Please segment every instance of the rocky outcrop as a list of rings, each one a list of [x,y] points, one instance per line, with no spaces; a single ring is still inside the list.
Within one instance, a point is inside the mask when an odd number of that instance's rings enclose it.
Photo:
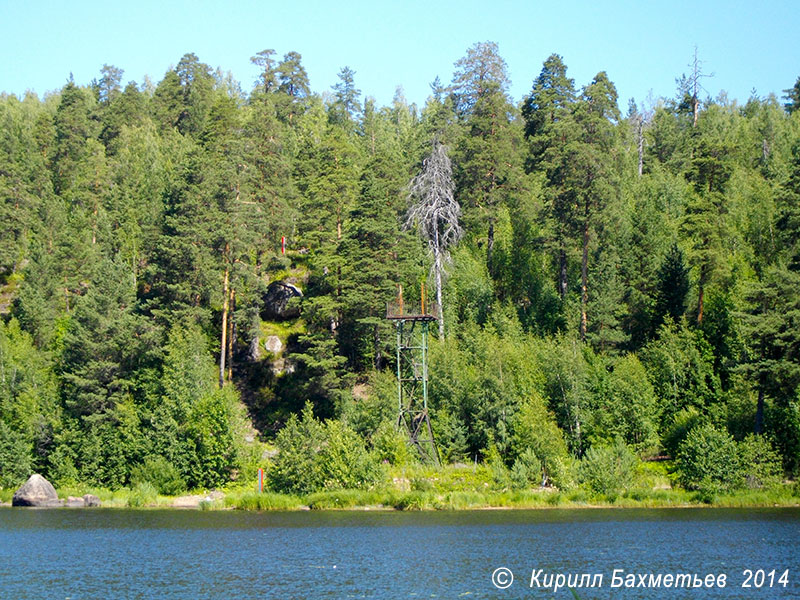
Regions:
[[[283,349],[283,344],[278,336],[272,335],[268,336],[264,344],[266,350],[274,354],[279,354]]]
[[[263,299],[263,307],[261,313],[262,318],[266,320],[280,320],[294,318],[300,316],[300,310],[299,305],[295,302],[289,303],[294,298],[298,298],[303,296],[301,290],[291,283],[284,281],[274,281],[268,287]]]
[[[33,474],[15,493],[12,499],[12,506],[33,507],[51,507],[62,506],[62,502],[59,499],[56,491],[52,484],[39,474]]]
[[[91,494],[87,494],[82,497],[77,497],[69,496],[65,503],[66,507],[74,508],[95,507],[99,507],[101,504],[100,499],[96,496]]]

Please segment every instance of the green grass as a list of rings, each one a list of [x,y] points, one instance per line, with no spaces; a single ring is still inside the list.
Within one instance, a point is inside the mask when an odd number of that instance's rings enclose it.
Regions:
[[[260,331],[262,339],[273,335],[279,337],[285,346],[289,336],[295,333],[301,334],[306,332],[306,323],[299,318],[280,322],[272,321],[261,321]]]
[[[563,491],[535,488],[520,490],[494,489],[490,471],[480,465],[450,465],[440,469],[413,465],[404,467],[390,467],[384,484],[372,490],[328,490],[302,496],[270,492],[258,493],[250,485],[232,484],[224,489],[224,498],[211,502],[200,502],[200,510],[234,509],[256,511],[313,509],[320,510],[375,509],[416,511],[421,510],[471,510],[495,508],[523,509],[617,507],[622,508],[659,508],[703,506],[740,508],[751,507],[800,506],[800,484],[791,484],[768,490],[745,490],[721,495],[689,491],[678,488],[666,489],[663,483],[665,472],[658,468],[645,474],[644,481],[657,484],[655,489],[642,485],[620,494],[598,495],[581,488]],[[100,498],[102,506],[123,508],[170,507],[175,498],[158,495],[152,487],[142,485],[116,490],[77,485],[58,488],[59,497],[65,499],[69,496],[81,497],[88,492]],[[0,502],[10,502],[14,489],[0,489]]]
[[[252,491],[241,493],[232,493],[226,494],[223,504],[225,508],[232,508],[244,510],[266,511],[271,510],[293,510],[300,509],[303,505],[301,499],[296,496],[265,492],[266,493],[260,493]]]

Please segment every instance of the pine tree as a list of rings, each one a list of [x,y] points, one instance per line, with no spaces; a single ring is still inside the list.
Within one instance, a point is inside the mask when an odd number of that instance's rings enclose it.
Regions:
[[[553,54],[544,62],[541,72],[535,81],[531,92],[523,102],[522,113],[525,120],[525,135],[530,148],[525,162],[528,171],[544,170],[547,182],[545,215],[553,230],[553,239],[549,241],[556,258],[558,292],[563,302],[568,290],[568,265],[567,260],[570,234],[572,227],[567,209],[571,204],[571,192],[566,189],[566,174],[564,153],[568,142],[574,139],[577,133],[573,116],[575,97],[574,80],[566,76],[567,69],[559,55]]]
[[[515,195],[524,187],[519,148],[522,141],[521,125],[506,94],[508,83],[505,61],[497,54],[497,44],[487,42],[472,46],[465,57],[457,61],[453,81],[455,105],[464,125],[464,134],[455,148],[457,193],[464,210],[465,223],[476,233],[479,228],[486,231],[486,262],[491,274],[493,267],[494,231],[498,207]]]

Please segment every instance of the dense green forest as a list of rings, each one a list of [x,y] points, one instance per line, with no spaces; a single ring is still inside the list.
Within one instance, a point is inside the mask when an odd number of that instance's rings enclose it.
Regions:
[[[758,487],[799,473],[800,455],[800,85],[764,98],[702,97],[698,70],[678,78],[676,96],[620,109],[614,84],[605,72],[576,84],[558,54],[531,68],[532,88],[519,103],[509,97],[507,68],[494,43],[475,43],[455,65],[450,84],[435,80],[424,108],[408,103],[399,89],[391,106],[380,106],[358,89],[356,72],[345,66],[331,91],[313,92],[299,53],[264,50],[251,59],[261,72],[250,93],[230,76],[187,54],[157,83],[123,83],[123,70],[106,64],[90,86],[67,85],[44,98],[0,94],[0,486],[12,487],[36,470],[62,486],[82,482],[116,489],[150,477],[174,491],[252,479],[256,467],[267,466],[274,489],[301,492],[333,487],[366,487],[379,480],[382,465],[416,460],[395,429],[394,329],[383,313],[401,285],[410,303],[419,299],[421,283],[441,293],[442,329],[433,327],[430,354],[430,420],[445,463],[488,463],[512,485],[591,485],[613,466],[663,456],[674,460],[676,481],[688,489]],[[268,306],[275,281],[290,284],[295,296],[281,312]]]

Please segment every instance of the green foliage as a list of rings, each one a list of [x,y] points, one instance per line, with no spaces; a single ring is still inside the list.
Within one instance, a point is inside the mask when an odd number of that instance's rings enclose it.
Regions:
[[[609,442],[618,437],[641,454],[653,453],[658,450],[658,412],[656,396],[647,376],[647,372],[637,357],[633,355],[627,355],[612,364],[613,371],[609,374],[604,374],[601,389],[594,396],[602,398],[600,406],[594,411],[591,435],[595,438]]]
[[[23,435],[10,429],[4,422],[0,420],[0,488],[8,488],[17,486],[25,481],[31,472],[31,450]]]
[[[194,460],[188,466],[186,480],[190,487],[198,487],[209,488],[219,486],[230,480],[233,470],[241,467],[240,440],[237,434],[237,420],[241,418],[237,415],[236,394],[229,386],[200,399],[192,408],[187,420],[187,437],[193,445]]]
[[[776,445],[781,451],[786,471],[796,476],[800,469],[800,388],[797,392],[797,399],[784,404],[779,404],[768,407],[766,418],[769,431],[773,432]]]
[[[568,488],[572,484],[568,466],[569,461],[564,436],[546,407],[540,395],[537,394],[522,402],[512,422],[512,451],[515,458],[513,470],[519,462],[531,483],[538,484],[544,481],[560,488]]]
[[[345,67],[331,96],[313,93],[299,53],[264,50],[252,58],[260,73],[252,91],[187,53],[158,82],[123,86],[121,69],[104,64],[95,83],[83,88],[71,80],[54,95],[0,95],[0,477],[4,486],[35,470],[60,483],[95,484],[118,490],[143,476],[207,488],[250,477],[261,461],[255,437],[273,437],[306,400],[329,422],[290,421],[306,448],[280,437],[300,466],[279,459],[274,479],[281,490],[372,485],[379,462],[416,470],[404,440],[395,432],[394,339],[383,310],[401,284],[410,302],[430,275],[425,245],[402,227],[409,201],[407,185],[435,139],[450,150],[455,199],[464,209],[450,247],[452,264],[439,257],[446,335],[430,341],[429,406],[436,440],[445,462],[473,464],[478,479],[495,470],[498,502],[585,502],[590,493],[580,489],[536,499],[527,488],[543,479],[564,491],[575,486],[576,459],[619,438],[641,456],[663,449],[680,460],[685,485],[701,489],[704,498],[749,484],[769,486],[776,476],[769,440],[790,477],[800,470],[800,295],[800,155],[796,86],[786,90],[786,106],[772,96],[733,103],[722,95],[701,104],[685,78],[678,96],[620,114],[615,86],[604,71],[577,87],[560,56],[548,56],[519,110],[510,95],[507,68],[494,42],[472,45],[455,65],[451,83],[436,81],[429,102],[419,111],[399,94],[384,108],[356,87],[355,72]],[[731,454],[728,442],[707,432],[710,424],[729,427],[740,460],[760,466],[731,475],[697,466],[689,451],[703,431],[712,453]],[[258,319],[270,281],[290,278],[303,290],[301,317],[263,325]],[[387,505],[476,506],[486,502],[482,492],[466,488],[451,496],[425,475],[426,488]],[[268,329],[279,334],[286,348],[278,358],[257,350]],[[320,499],[319,504],[355,501],[341,495]]]
[[[380,478],[380,469],[375,458],[366,451],[363,442],[353,430],[341,422],[332,420],[322,423],[314,417],[311,405],[307,403],[300,420],[293,414],[286,425],[277,435],[276,442],[279,452],[268,474],[271,487],[277,491],[303,494],[326,489],[365,489],[375,484]]]
[[[510,470],[511,489],[526,489],[535,486],[540,485],[542,481],[542,464],[533,451],[529,448],[521,453],[514,462]]]
[[[150,456],[145,459],[143,464],[135,466],[131,469],[131,474],[130,479],[132,484],[136,485],[147,482],[153,485],[159,494],[175,496],[186,490],[186,484],[181,477],[178,469],[163,457],[159,456]]]
[[[777,486],[782,480],[782,466],[780,457],[770,442],[762,436],[751,434],[738,443],[738,457],[744,479],[744,485],[748,488],[771,488]]]
[[[609,496],[626,491],[632,486],[636,469],[638,464],[638,459],[622,441],[618,440],[613,446],[592,446],[579,463],[578,470],[579,481],[592,492]]]
[[[741,465],[735,441],[728,433],[708,424],[693,428],[679,448],[676,461],[677,472],[681,484],[688,489],[693,489],[714,493],[729,490],[739,486],[741,478]]]
[[[698,425],[702,423],[702,419],[701,415],[697,409],[693,407],[682,409],[673,415],[672,420],[666,427],[662,438],[664,448],[670,456],[675,457],[681,445],[691,430]]]
[[[371,440],[373,451],[377,459],[395,466],[403,466],[413,461],[414,457],[409,447],[408,434],[398,429],[392,422],[386,421],[378,427]]]
[[[152,483],[146,481],[137,484],[132,488],[127,501],[127,506],[134,508],[140,508],[153,505],[157,502],[158,490]]]
[[[659,331],[659,337],[644,348],[640,354],[642,363],[652,383],[656,396],[660,401],[660,418],[662,425],[668,424],[676,413],[682,409],[694,407],[701,411],[705,410],[719,398],[719,379],[713,368],[713,355],[708,344],[701,335],[683,326],[678,326],[668,321]]]

